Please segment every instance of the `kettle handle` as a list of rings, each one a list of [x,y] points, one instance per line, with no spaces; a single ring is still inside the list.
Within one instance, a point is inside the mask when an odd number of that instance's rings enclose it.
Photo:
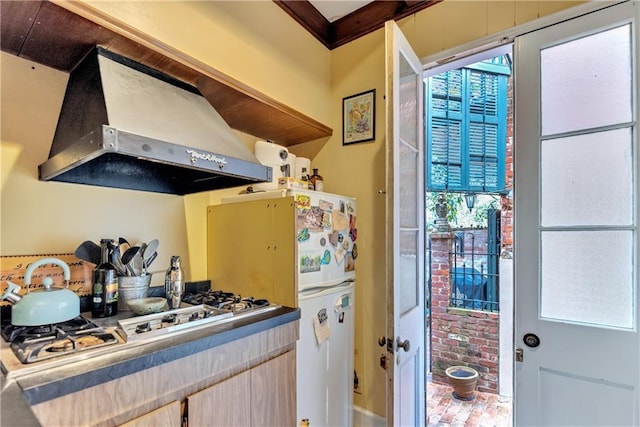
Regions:
[[[66,284],[70,279],[70,269],[68,265],[63,261],[57,258],[43,258],[36,261],[28,266],[25,272],[24,282],[27,289],[31,283],[31,277],[35,269],[43,265],[48,264],[55,264],[61,267],[63,271],[64,277]]]

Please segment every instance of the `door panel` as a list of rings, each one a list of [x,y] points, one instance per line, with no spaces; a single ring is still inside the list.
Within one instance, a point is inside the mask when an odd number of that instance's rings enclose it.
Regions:
[[[592,225],[604,224],[628,226],[632,224],[633,214],[633,206],[629,202],[633,194],[632,136],[630,127],[545,140],[541,141],[541,222],[543,226],[565,226],[573,224]],[[594,200],[607,209],[593,209]],[[568,158],[572,158],[571,163],[564,160]]]
[[[638,279],[638,172],[636,56],[638,6],[636,2],[627,2],[519,37],[515,44],[515,292],[515,346],[523,349],[523,361],[515,364],[515,425],[640,425],[640,345],[637,309],[639,304]],[[540,345],[526,340],[526,334],[536,334]]]
[[[412,426],[425,424],[425,393],[426,381],[424,369],[425,346],[424,271],[424,196],[423,116],[422,65],[395,23],[389,20],[386,24],[386,67],[387,83],[386,87],[387,195],[386,211],[387,279],[387,340],[391,342],[387,349],[387,372],[388,376],[387,403],[387,425],[392,426]]]

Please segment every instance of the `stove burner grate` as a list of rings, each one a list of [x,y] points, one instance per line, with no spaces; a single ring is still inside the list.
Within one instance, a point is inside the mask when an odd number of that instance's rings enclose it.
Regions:
[[[9,324],[2,329],[2,337],[8,342],[12,342],[18,339],[23,339],[45,337],[51,336],[53,334],[77,332],[94,329],[98,326],[81,316],[77,317],[67,321],[54,324],[31,326],[20,326]]]
[[[79,316],[68,321],[50,325],[28,326],[21,326],[7,325],[2,330],[2,337],[9,342],[14,353],[21,362],[26,364],[45,360],[85,350],[97,348],[119,342],[116,335],[105,330],[89,320]]]
[[[196,305],[203,304],[223,310],[229,311],[235,313],[239,313],[251,310],[257,308],[266,307],[270,305],[269,301],[265,299],[256,299],[252,297],[243,298],[235,294],[218,290],[212,290],[203,292],[186,294],[183,298],[183,302]]]

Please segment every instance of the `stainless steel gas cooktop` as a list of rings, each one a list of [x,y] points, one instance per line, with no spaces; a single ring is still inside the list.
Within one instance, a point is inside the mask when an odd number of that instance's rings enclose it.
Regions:
[[[118,323],[126,341],[130,341],[149,338],[170,333],[188,328],[195,328],[219,321],[223,319],[233,317],[233,313],[215,308],[207,305],[197,305],[195,306],[175,309],[163,312],[119,320]]]
[[[281,306],[271,304],[235,310],[231,307],[219,308],[204,304],[196,305],[143,316],[138,316],[118,321],[119,331],[127,342],[152,338],[186,329],[190,330],[228,321],[252,316],[279,308]]]

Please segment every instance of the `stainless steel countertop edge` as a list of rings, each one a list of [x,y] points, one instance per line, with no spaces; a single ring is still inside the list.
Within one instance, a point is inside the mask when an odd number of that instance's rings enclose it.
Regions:
[[[300,308],[281,307],[275,310],[253,316],[228,321],[192,331],[185,330],[154,340],[121,344],[111,352],[44,371],[18,376],[8,380],[3,378],[3,382],[9,383],[15,381],[21,389],[26,401],[31,405],[44,402],[125,376],[234,341],[266,330],[292,322],[300,319]],[[2,395],[4,401],[4,388]]]

